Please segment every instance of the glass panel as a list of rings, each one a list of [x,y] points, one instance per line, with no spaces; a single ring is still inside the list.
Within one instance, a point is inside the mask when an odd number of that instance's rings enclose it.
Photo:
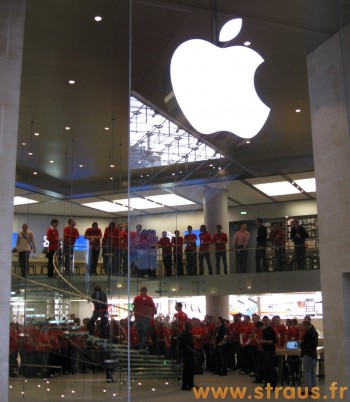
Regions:
[[[10,401],[32,399],[48,401],[62,397],[71,400],[98,399],[149,400],[151,394],[169,397],[181,387],[179,338],[184,326],[183,319],[174,320],[175,313],[197,319],[214,330],[214,319],[204,321],[208,311],[231,320],[233,313],[278,313],[279,304],[269,310],[274,299],[289,298],[291,288],[305,292],[298,317],[313,310],[320,332],[322,312],[319,279],[319,251],[316,190],[305,186],[314,178],[306,56],[350,21],[350,11],[346,2],[274,2],[219,1],[94,1],[28,0],[24,43],[16,181],[16,200],[12,245],[13,249],[24,222],[34,234],[36,245],[22,269],[17,252],[13,253],[10,336]],[[54,256],[54,278],[49,278],[47,231],[53,218],[59,219],[59,239],[70,218],[74,219],[79,233],[71,260],[69,247],[60,244]],[[144,286],[157,308],[140,316],[155,319],[145,335],[135,316],[133,302]],[[300,258],[291,237],[292,220],[297,219],[308,232],[308,240]],[[181,44],[196,38],[205,49],[200,57],[191,50],[183,61],[178,59]],[[245,258],[233,237],[244,222],[250,235]],[[257,244],[257,217],[263,217],[269,241]],[[197,361],[196,372],[210,367],[209,337],[202,336],[207,362]],[[242,58],[254,51],[265,60],[256,60],[256,69],[242,66]],[[250,111],[251,100],[243,101],[243,96],[254,88],[261,112]],[[232,26],[226,25],[226,40],[219,44],[220,31],[228,21],[240,17]],[[211,385],[207,374],[195,378],[196,385]],[[266,193],[264,184],[277,183],[278,192]],[[237,94],[247,72],[251,74],[245,91]],[[189,106],[194,106],[199,121],[186,115]],[[227,311],[219,310],[219,301],[227,297]],[[235,57],[236,49],[241,60],[221,61],[220,57]],[[276,240],[274,224],[286,240]],[[282,181],[294,191],[281,192]],[[217,232],[217,223],[227,235],[227,240]],[[347,48],[342,41],[342,57],[347,58]],[[107,296],[107,304],[102,299],[98,285]],[[213,56],[209,56],[212,44],[218,45]],[[183,86],[181,73],[189,74]],[[213,69],[203,77],[207,64]],[[95,221],[102,233],[92,229]],[[210,84],[216,92],[209,96]],[[345,87],[349,78],[344,70]],[[201,125],[208,118],[209,128]],[[281,319],[290,318],[285,310]],[[266,275],[254,275],[262,269]]]

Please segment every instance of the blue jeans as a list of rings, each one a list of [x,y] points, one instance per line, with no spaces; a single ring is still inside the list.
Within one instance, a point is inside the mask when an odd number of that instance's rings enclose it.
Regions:
[[[307,355],[303,355],[303,374],[305,382],[305,384],[308,388],[310,391],[312,387],[316,386],[316,371],[317,359],[311,357]]]
[[[147,317],[140,316],[135,322],[135,328],[137,332],[139,339],[139,349],[141,350],[145,350],[147,346],[147,334],[149,330],[150,324],[150,319]]]

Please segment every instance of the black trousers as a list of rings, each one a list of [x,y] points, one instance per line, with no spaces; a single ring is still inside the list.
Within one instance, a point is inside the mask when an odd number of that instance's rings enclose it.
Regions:
[[[194,386],[194,367],[195,369],[194,362],[194,356],[192,353],[188,352],[186,353],[187,354],[182,356],[183,369],[182,374],[182,389],[191,388]]]

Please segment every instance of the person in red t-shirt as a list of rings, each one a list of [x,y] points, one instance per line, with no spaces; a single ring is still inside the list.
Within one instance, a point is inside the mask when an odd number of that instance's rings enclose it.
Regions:
[[[54,277],[54,265],[53,261],[55,252],[59,249],[61,241],[59,237],[59,233],[57,229],[59,223],[58,219],[52,219],[51,222],[51,226],[48,228],[46,237],[48,242],[49,242],[48,251],[48,277]]]
[[[65,274],[73,273],[72,260],[73,262],[74,246],[76,241],[79,237],[79,231],[75,228],[76,224],[75,220],[70,218],[68,221],[68,225],[64,228],[63,233],[63,246],[64,262]]]
[[[105,271],[107,275],[111,275],[112,271],[112,263],[114,251],[113,244],[113,233],[116,226],[116,223],[112,221],[109,225],[105,228],[104,233],[102,240],[102,249],[103,263]]]
[[[101,247],[101,242],[102,234],[101,230],[98,226],[98,222],[93,222],[91,228],[86,229],[84,237],[86,239],[89,241],[89,252],[88,257],[87,274],[90,275],[90,274],[97,275],[96,270]]]
[[[135,319],[135,327],[138,334],[140,344],[139,345],[140,351],[146,351],[147,343],[147,335],[150,329],[151,321],[157,312],[153,299],[147,295],[147,286],[141,286],[139,295],[135,297],[133,302]]]
[[[184,243],[186,247],[185,249],[186,261],[186,266],[187,274],[190,275],[197,275],[197,245],[196,247],[197,235],[193,233],[192,232],[192,226],[188,226],[187,228],[188,232],[189,233],[184,236]]]
[[[193,342],[195,351],[194,361],[195,365],[195,374],[203,374],[204,353],[203,352],[203,339],[204,329],[200,324],[200,323],[199,319],[193,317],[192,322],[192,330],[191,330],[193,338]]]
[[[162,256],[164,267],[165,272],[165,276],[171,276],[172,274],[172,255],[171,244],[170,240],[167,236],[167,232],[163,230],[162,235],[162,237],[158,240],[157,247],[161,249],[162,251]]]
[[[186,313],[182,311],[182,307],[183,307],[181,302],[177,302],[175,305],[175,310],[177,311],[174,315],[174,320],[171,327],[172,331],[171,348],[171,354],[172,358],[178,360],[176,361],[180,361],[179,341],[179,337],[184,330],[185,328],[185,323],[189,321],[188,317]]]
[[[183,237],[180,236],[180,234],[179,230],[175,230],[174,234],[175,234],[171,241],[171,245],[173,249],[173,257],[175,265],[176,273],[176,275],[181,276],[183,275],[183,266],[182,255]]]
[[[280,347],[282,348],[286,346],[287,338],[287,329],[285,325],[281,323],[281,319],[280,316],[276,315],[277,316],[274,316],[272,320],[273,324],[272,326],[275,331],[277,336],[277,340],[276,347]]]
[[[211,261],[210,256],[210,245],[212,242],[212,238],[205,225],[201,225],[200,228],[200,232],[199,237],[200,241],[199,254],[199,267],[200,275],[204,275],[204,260],[205,258],[208,268],[209,275],[213,274]]]
[[[216,270],[216,274],[220,274],[220,259],[222,259],[224,268],[224,273],[228,275],[227,264],[226,245],[228,242],[228,238],[226,233],[222,232],[222,227],[220,224],[216,225],[217,232],[213,234],[213,242],[215,245],[215,250]]]
[[[253,354],[252,346],[251,344],[253,340],[252,331],[253,323],[251,323],[251,319],[249,315],[244,315],[244,319],[241,328],[240,339],[242,355],[242,365],[241,369],[239,373],[240,374],[254,373],[254,369]]]
[[[122,263],[121,273],[124,277],[128,275],[128,249],[129,237],[128,224],[126,223],[123,228],[120,234],[121,240],[121,249],[122,257],[121,255]]]

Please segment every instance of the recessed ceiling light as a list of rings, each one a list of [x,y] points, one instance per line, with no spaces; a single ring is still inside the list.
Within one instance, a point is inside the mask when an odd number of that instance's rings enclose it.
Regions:
[[[107,201],[103,201],[99,202],[83,203],[82,205],[99,210],[106,212],[112,213],[113,212],[123,212],[128,211],[128,208],[124,206]]]
[[[111,128],[108,127],[103,128],[107,131]]]
[[[246,41],[245,43],[244,41],[244,46],[250,46],[251,44],[251,42],[250,41]]]
[[[35,175],[37,175],[37,172],[35,171],[32,173]]]
[[[113,164],[111,164],[110,167],[113,168],[116,166]]]
[[[15,206],[20,205],[35,203],[39,202],[38,201],[23,197],[19,196],[15,196],[14,199],[14,204]]]
[[[95,16],[94,19],[95,21],[100,22],[102,19],[102,17],[100,16]]]
[[[299,185],[301,189],[307,192],[316,192],[316,183],[315,178],[308,178],[310,179],[305,179],[295,180],[295,182]]]
[[[301,111],[301,109],[296,109],[295,111],[296,113],[300,113]]]
[[[300,193],[300,189],[299,191],[294,185],[287,181],[282,181],[280,182],[265,183],[259,184],[254,184],[254,188],[255,187],[261,191],[269,196],[278,196],[292,194],[296,194]]]
[[[72,85],[75,84],[75,80],[69,80],[68,83]]]
[[[31,156],[34,154],[32,152],[28,152],[28,155]]]
[[[70,128],[71,127],[67,126],[66,125],[65,130],[70,130]]]
[[[188,205],[193,204],[195,203],[185,198],[178,196],[174,194],[164,194],[162,195],[148,196],[147,199],[154,202],[167,206],[173,206]]]
[[[28,144],[26,142],[22,142],[22,146],[26,146]]]
[[[52,160],[49,161],[51,164],[55,162]]]
[[[252,141],[248,140],[247,139],[246,144],[250,144],[251,142]]]
[[[37,132],[34,133],[35,136],[39,136],[40,134]]]
[[[81,168],[85,165],[82,164],[80,164],[79,167]]]
[[[111,177],[110,176],[110,180],[113,180],[115,178]]]

